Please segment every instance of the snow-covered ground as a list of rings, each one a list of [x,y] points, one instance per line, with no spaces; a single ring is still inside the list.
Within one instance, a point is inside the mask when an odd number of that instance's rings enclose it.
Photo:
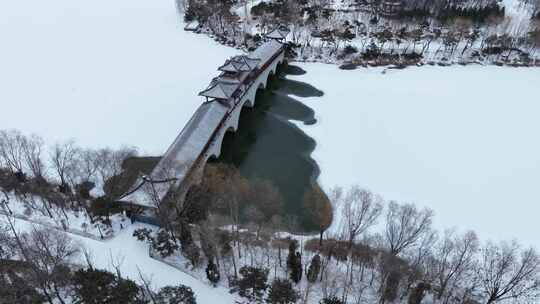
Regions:
[[[202,100],[196,93],[204,89],[226,58],[239,52],[234,49],[221,46],[204,36],[185,32],[173,0],[98,0],[94,1],[72,0],[25,0],[21,1],[0,1],[0,89],[0,129],[13,128],[43,136],[48,143],[74,138],[80,145],[95,147],[128,145],[139,147],[143,153],[161,154],[174,139]]]
[[[69,231],[70,233],[96,239],[107,238],[111,238],[124,228],[131,225],[131,221],[123,214],[114,214],[109,217],[111,225],[106,225],[98,221],[92,222],[87,212],[82,207],[79,211],[68,208],[62,209],[54,205],[40,197],[29,194],[23,195],[17,195],[12,192],[5,194],[5,198],[1,193],[0,197],[2,201],[0,205],[0,217],[6,214],[11,214],[17,218],[22,219],[61,231]]]
[[[197,298],[197,303],[209,304],[212,303],[234,303],[235,295],[231,295],[226,288],[220,287],[215,288],[191,276],[165,264],[149,257],[148,252],[148,244],[136,240],[132,235],[134,230],[146,226],[139,224],[135,224],[123,230],[114,239],[105,241],[98,241],[73,235],[69,235],[75,240],[90,251],[94,265],[98,268],[115,272],[113,265],[120,263],[121,275],[139,282],[139,268],[144,277],[151,279],[154,288],[158,288],[169,285],[173,285],[183,284],[191,287]],[[15,222],[18,230],[23,231],[29,231],[33,225],[25,221],[17,220]],[[81,255],[81,265],[85,265],[84,259]],[[0,215],[0,221],[5,221],[4,217]]]
[[[321,167],[320,181],[325,188],[358,184],[382,195],[387,199],[414,202],[434,209],[436,213],[435,223],[440,228],[457,226],[461,229],[475,229],[482,239],[517,239],[523,243],[540,248],[540,241],[537,234],[540,199],[539,185],[540,175],[540,145],[538,139],[540,105],[538,99],[539,69],[484,66],[423,67],[389,71],[383,75],[380,69],[360,69],[352,71],[343,71],[332,65],[314,64],[299,64],[308,74],[290,78],[309,83],[326,93],[322,98],[300,99],[315,110],[318,123],[312,126],[298,125],[317,140],[317,146],[313,156]]]

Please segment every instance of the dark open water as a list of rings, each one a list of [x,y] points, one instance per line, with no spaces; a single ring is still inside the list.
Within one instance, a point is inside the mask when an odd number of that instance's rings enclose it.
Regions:
[[[314,110],[293,97],[311,97],[322,96],[323,92],[306,83],[290,80],[285,77],[289,74],[300,75],[306,73],[301,69],[291,65],[279,70],[277,74],[270,82],[266,90],[258,90],[255,108],[243,108],[241,115],[239,129],[236,133],[228,133],[225,137],[221,157],[216,161],[234,164],[245,177],[270,180],[279,190],[284,198],[286,215],[296,216],[303,230],[310,230],[314,229],[304,220],[305,213],[303,209],[303,197],[312,182],[316,180],[319,174],[319,169],[316,163],[310,156],[316,145],[316,141],[288,120],[300,121],[305,124],[312,124],[316,122]]]

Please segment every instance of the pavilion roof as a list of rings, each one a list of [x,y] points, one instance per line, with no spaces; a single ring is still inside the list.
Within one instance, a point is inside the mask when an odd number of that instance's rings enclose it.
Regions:
[[[245,72],[254,70],[257,66],[261,59],[248,58],[250,57],[244,55],[240,55],[227,60],[224,65],[218,68],[218,70],[226,72]]]
[[[244,78],[244,73],[236,73],[222,72],[218,78],[221,82],[228,83],[233,83],[238,85],[241,84],[241,83]]]
[[[231,98],[236,90],[237,90],[239,85],[235,83],[223,81],[219,78],[214,78],[210,84],[207,89],[199,93],[200,96],[211,98],[222,99],[226,100]]]
[[[284,28],[276,28],[265,35],[268,38],[282,40],[286,38],[290,31],[288,29]]]

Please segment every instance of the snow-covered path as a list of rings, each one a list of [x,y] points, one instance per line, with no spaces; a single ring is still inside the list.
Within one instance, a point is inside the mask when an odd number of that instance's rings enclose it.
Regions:
[[[203,99],[196,96],[217,74],[216,70],[226,59],[240,51],[219,45],[206,36],[184,32],[180,17],[176,10],[175,0],[97,0],[93,1],[75,0],[23,0],[19,1],[0,1],[0,104],[1,108],[0,129],[14,128],[44,136],[47,142],[74,138],[82,145],[95,147],[127,145],[139,147],[144,153],[161,154],[174,139]]]
[[[381,75],[381,69],[360,69],[352,71],[343,71],[332,65],[316,64],[299,64],[308,74],[289,77],[308,83],[325,92],[322,98],[300,99],[315,110],[318,123],[312,126],[298,125],[309,135],[316,139],[317,146],[313,156],[321,168],[320,181],[325,188],[358,184],[382,195],[387,199],[414,202],[434,209],[436,213],[435,223],[440,228],[457,226],[461,229],[475,229],[482,239],[517,239],[523,243],[540,248],[538,216],[540,209],[540,145],[538,139],[540,105],[538,97],[538,85],[540,81],[540,69],[485,66],[424,67],[390,71]]]
[[[144,226],[140,224],[134,224],[118,234],[114,239],[105,241],[97,241],[90,239],[77,236],[70,234],[69,236],[91,251],[93,263],[97,268],[106,269],[115,272],[111,262],[111,256],[115,261],[123,261],[121,265],[121,275],[139,282],[139,276],[138,269],[140,269],[144,276],[151,279],[154,288],[159,288],[168,285],[174,285],[183,284],[191,287],[196,295],[198,303],[234,303],[234,296],[229,293],[228,290],[222,287],[214,288],[194,278],[187,274],[149,257],[148,252],[148,245],[142,242],[138,242],[132,235],[133,231]],[[16,220],[16,227],[21,231],[29,231],[32,227],[30,223],[21,220]],[[1,214],[0,221],[7,220]],[[81,256],[81,264],[85,263]]]

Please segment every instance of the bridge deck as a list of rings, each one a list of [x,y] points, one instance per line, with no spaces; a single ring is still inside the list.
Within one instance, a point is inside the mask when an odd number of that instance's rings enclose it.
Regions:
[[[161,160],[151,173],[150,180],[159,181],[175,178],[175,182],[154,183],[150,192],[145,186],[145,179],[139,178],[134,187],[121,201],[127,202],[146,207],[155,207],[163,198],[172,186],[179,186],[203,155],[223,124],[229,114],[235,110],[244,93],[248,91],[251,84],[240,83],[237,89],[239,98],[232,98],[225,103],[214,101],[207,101],[199,107],[164,155]],[[250,58],[260,59],[258,69],[254,72],[257,76],[264,71],[277,55],[283,52],[283,44],[271,39],[249,54]]]

